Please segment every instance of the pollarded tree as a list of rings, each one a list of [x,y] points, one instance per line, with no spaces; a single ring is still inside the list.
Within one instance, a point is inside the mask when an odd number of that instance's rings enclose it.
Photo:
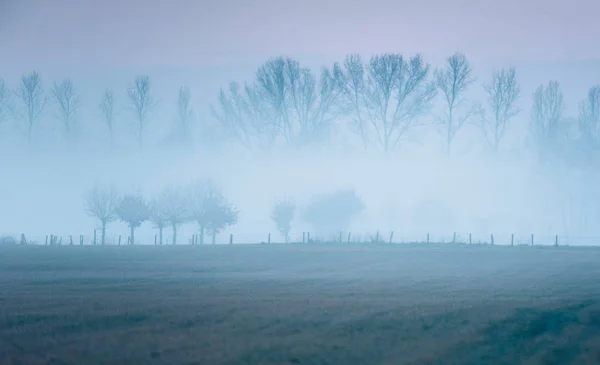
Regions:
[[[68,142],[72,142],[72,135],[76,132],[75,129],[77,121],[76,117],[80,101],[80,97],[75,90],[72,81],[68,79],[66,79],[59,83],[54,83],[51,93],[53,98],[53,100],[57,107],[57,117],[63,125],[65,136]]]
[[[272,210],[271,217],[276,225],[277,229],[284,238],[286,243],[289,242],[289,233],[291,229],[291,223],[294,217],[296,208],[295,204],[291,201],[287,199],[283,199],[276,202]]]
[[[88,215],[99,220],[101,224],[101,244],[104,245],[105,243],[106,230],[107,224],[117,220],[117,209],[121,202],[120,195],[116,187],[112,185],[108,186],[101,186],[97,185],[85,195],[85,209]]]
[[[137,135],[140,148],[143,146],[143,136],[147,121],[148,114],[157,103],[151,93],[151,83],[148,76],[136,76],[133,83],[128,87],[128,95],[131,103],[131,107],[135,116],[137,124]]]
[[[189,201],[187,196],[182,189],[173,186],[169,186],[164,189],[154,201],[153,205],[153,209],[161,218],[164,222],[164,224],[168,224],[171,226],[173,235],[172,238],[172,244],[175,245],[177,241],[177,232],[178,226],[186,221],[190,217],[189,208]]]
[[[163,235],[164,229],[168,223],[168,219],[163,209],[163,202],[158,198],[150,201],[149,205],[150,215],[149,219],[158,230],[159,232],[159,245],[163,245]]]
[[[128,224],[130,231],[130,244],[135,244],[135,229],[151,217],[151,211],[143,197],[137,194],[127,194],[122,199],[116,210],[117,217],[122,221]]]
[[[342,189],[332,193],[316,196],[307,207],[304,213],[304,220],[315,228],[318,234],[334,234],[341,231],[347,230],[353,218],[358,214],[363,211],[365,207],[362,200],[353,189]]]
[[[409,59],[405,59],[403,55],[396,53],[390,53],[373,56],[365,69],[362,59],[359,55],[350,55],[346,57],[341,78],[341,84],[342,96],[340,100],[344,110],[359,133],[365,149],[370,145],[374,145],[382,149],[384,153],[388,153],[395,149],[403,139],[407,138],[409,133],[417,126],[417,120],[430,109],[432,101],[436,94],[435,85],[427,80],[430,68],[428,64],[424,62],[422,56],[418,54]]]
[[[22,103],[22,107],[18,112],[19,116],[24,119],[27,125],[27,131],[28,141],[31,142],[33,130],[34,126],[45,108],[48,99],[44,94],[40,74],[34,71],[30,74],[21,77],[21,84],[15,93],[18,100]]]
[[[491,115],[486,115],[485,109],[481,108],[481,129],[486,140],[495,152],[498,152],[500,144],[510,120],[519,113],[519,108],[515,105],[519,98],[520,94],[520,87],[516,79],[516,75],[515,68],[493,71],[492,79],[490,83],[483,85],[488,98],[488,107]]]
[[[205,201],[205,211],[207,220],[206,229],[211,238],[212,244],[215,244],[216,239],[216,235],[226,228],[237,223],[239,215],[237,208],[226,199],[220,190],[212,188],[214,189],[210,191]]]
[[[459,115],[460,107],[464,104],[465,100],[464,94],[469,86],[474,80],[472,76],[472,69],[469,62],[464,54],[460,53],[456,53],[446,59],[446,67],[441,69],[436,70],[434,76],[436,84],[443,96],[446,103],[446,112],[442,119],[443,127],[442,131],[445,138],[446,152],[450,154],[452,143],[455,137],[467,120],[471,117],[474,110],[468,106],[466,111]]]

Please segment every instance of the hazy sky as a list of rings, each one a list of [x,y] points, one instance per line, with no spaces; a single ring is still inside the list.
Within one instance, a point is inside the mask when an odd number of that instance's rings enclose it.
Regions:
[[[167,67],[213,65],[225,62],[241,63],[245,58],[253,60],[276,54],[336,56],[349,52],[371,53],[384,51],[421,52],[434,57],[445,55],[458,50],[465,52],[473,59],[492,59],[496,57],[518,61],[600,59],[597,36],[600,32],[600,0],[422,0],[416,1],[368,0],[215,0],[211,1],[173,0],[0,0],[0,68],[21,70],[39,66],[42,59],[47,66],[60,68],[117,67]]]

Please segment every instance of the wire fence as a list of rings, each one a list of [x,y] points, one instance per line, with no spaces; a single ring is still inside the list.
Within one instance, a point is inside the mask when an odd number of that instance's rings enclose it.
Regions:
[[[329,243],[333,244],[338,243],[354,244],[365,243],[390,244],[430,244],[441,243],[471,245],[535,246],[596,246],[600,244],[600,237],[559,235],[501,233],[477,234],[462,232],[454,232],[447,234],[439,233],[407,234],[397,233],[393,231],[359,232],[340,232],[335,234],[319,235],[307,231],[292,235],[287,238],[278,233],[221,233],[213,236],[209,234],[203,236],[197,233],[188,234],[182,233],[177,236],[175,244],[180,245],[233,244],[240,244]],[[90,234],[71,235],[51,234],[43,236],[9,235],[0,237],[0,245],[5,244],[37,245],[48,246],[62,246],[66,245],[91,246],[97,245],[126,246],[132,244],[130,235],[122,235],[107,234],[103,244],[100,232],[97,230]],[[174,245],[174,240],[172,234],[164,234],[161,241],[160,235],[136,234],[134,245]]]

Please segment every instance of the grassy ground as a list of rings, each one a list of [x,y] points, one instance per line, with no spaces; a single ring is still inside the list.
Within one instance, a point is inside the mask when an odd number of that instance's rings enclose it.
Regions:
[[[443,245],[330,245],[159,247],[0,247],[0,364],[111,364],[360,364],[600,364],[600,248],[507,247]]]

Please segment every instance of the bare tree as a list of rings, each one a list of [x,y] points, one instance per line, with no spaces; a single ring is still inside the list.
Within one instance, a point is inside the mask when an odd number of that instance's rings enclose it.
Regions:
[[[77,121],[76,116],[80,100],[79,96],[75,91],[72,81],[68,79],[66,79],[59,83],[54,83],[52,90],[53,101],[56,103],[58,109],[57,114],[58,119],[62,122],[67,141],[71,141],[72,135],[75,131],[74,129]]]
[[[99,220],[101,224],[101,244],[104,245],[105,243],[106,230],[107,224],[117,220],[117,209],[121,201],[120,194],[115,186],[101,186],[97,185],[89,191],[85,198],[85,208],[88,215]]]
[[[346,57],[343,76],[343,105],[351,117],[353,124],[359,132],[364,145],[374,144],[382,148],[385,154],[396,148],[401,140],[405,138],[410,131],[417,126],[417,119],[430,109],[432,100],[436,94],[435,85],[427,81],[430,67],[423,60],[422,56],[418,54],[407,60],[403,55],[396,53],[389,53],[371,57],[366,71],[360,55],[351,55]]]
[[[135,229],[139,227],[144,222],[150,218],[152,213],[142,196],[135,194],[128,194],[123,197],[116,209],[117,217],[122,221],[127,223],[130,229],[130,243],[131,245],[135,244]]]
[[[200,244],[204,243],[204,236],[206,232],[211,236],[213,245],[215,243],[216,235],[223,229],[236,223],[238,218],[238,211],[232,204],[227,201],[222,192],[214,183],[208,180],[204,180],[196,183],[191,188],[188,198],[188,212],[187,216],[192,220],[198,223],[200,231]]]
[[[319,80],[315,77],[310,69],[301,67],[298,61],[288,58],[279,57],[269,60],[259,67],[256,73],[256,78],[253,83],[244,85],[243,91],[238,83],[231,83],[227,92],[221,89],[217,107],[213,107],[213,114],[228,130],[233,135],[247,147],[257,146],[270,149],[276,142],[278,137],[282,137],[288,145],[300,147],[313,143],[321,142],[329,138],[331,124],[337,113],[336,102],[340,94],[339,67],[335,64],[333,70],[322,68]]]
[[[143,135],[147,122],[147,116],[149,112],[156,104],[156,102],[151,94],[151,84],[148,76],[136,76],[133,83],[128,87],[128,94],[134,114],[136,118],[138,131],[137,130],[138,138],[138,142],[141,149],[143,142]]]
[[[465,123],[471,116],[474,110],[473,108],[468,108],[467,112],[458,116],[458,110],[465,100],[464,94],[469,85],[474,81],[472,74],[472,69],[465,55],[461,53],[456,53],[445,60],[447,64],[445,68],[436,70],[434,76],[436,84],[444,97],[446,104],[446,112],[442,119],[443,125],[443,133],[445,137],[446,151],[450,155],[452,142],[456,135]]]
[[[150,215],[149,219],[158,230],[159,232],[159,245],[163,245],[163,235],[164,229],[168,223],[168,219],[162,207],[162,202],[158,199],[153,199],[149,204]]]
[[[99,105],[99,109],[101,113],[105,123],[108,129],[109,135],[109,143],[112,148],[114,144],[114,120],[116,115],[115,106],[115,101],[114,94],[112,90],[107,90],[103,93],[101,101]]]
[[[191,142],[191,132],[194,115],[190,103],[190,92],[189,88],[182,86],[179,90],[178,96],[177,109],[178,115],[176,127],[176,133],[179,141],[187,145]]]
[[[563,94],[557,81],[550,81],[546,86],[540,85],[533,94],[533,103],[531,113],[530,126],[530,132],[536,144],[541,159],[546,158],[551,151],[556,145],[559,140],[560,133],[565,129],[563,114],[564,110]]]
[[[34,71],[30,74],[21,77],[21,83],[19,87],[15,92],[17,97],[23,105],[23,110],[19,114],[27,122],[27,131],[28,141],[31,142],[32,134],[34,126],[45,107],[48,99],[44,94],[40,74]]]
[[[206,207],[206,202],[214,189],[212,182],[205,180],[201,180],[190,186],[188,192],[188,204],[187,211],[189,220],[195,221],[199,225],[200,239],[200,244],[204,244],[204,238],[209,219]]]
[[[271,217],[276,225],[277,229],[284,238],[286,243],[289,242],[289,233],[291,229],[291,223],[294,217],[296,205],[293,202],[287,199],[284,199],[276,202],[272,210]]]
[[[164,189],[154,201],[153,205],[153,211],[161,220],[165,224],[170,224],[172,229],[172,244],[175,245],[177,241],[177,230],[179,225],[187,220],[190,216],[188,211],[189,205],[188,197],[184,193],[182,189],[173,186],[169,186]],[[162,243],[162,230],[161,232],[161,245]]]
[[[584,140],[589,146],[600,147],[600,85],[596,85],[589,89],[587,98],[580,103],[579,108],[579,113],[578,122],[579,130]]]
[[[520,111],[515,104],[519,98],[520,94],[520,87],[517,82],[515,68],[503,69],[493,72],[492,79],[490,83],[483,85],[488,97],[488,106],[491,113],[491,117],[487,116],[484,109],[480,109],[481,117],[481,122],[480,126],[486,140],[496,153],[498,152],[500,144],[510,119],[517,115]]]

